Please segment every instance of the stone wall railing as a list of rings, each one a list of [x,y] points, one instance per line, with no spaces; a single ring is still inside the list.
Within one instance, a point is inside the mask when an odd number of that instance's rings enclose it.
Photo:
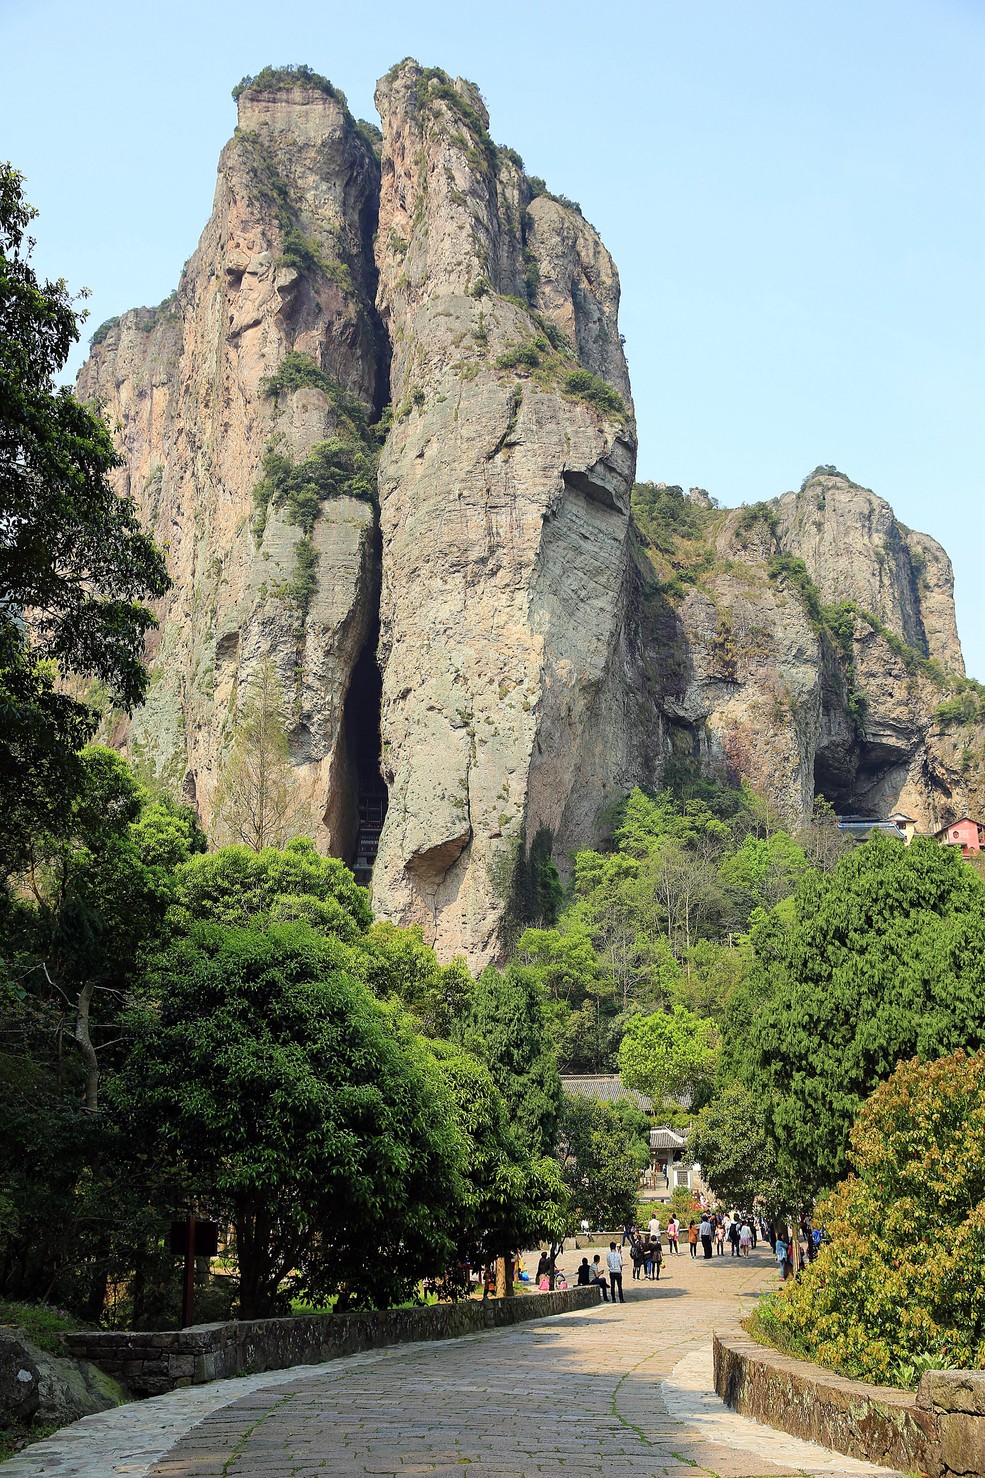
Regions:
[[[922,1377],[916,1394],[846,1379],[823,1368],[760,1345],[739,1329],[714,1335],[715,1390],[731,1408],[770,1425],[860,1459],[943,1478],[985,1476],[985,1370],[929,1372]]]
[[[133,1395],[146,1396],[222,1378],[317,1363],[374,1348],[413,1341],[445,1339],[596,1306],[601,1301],[598,1287],[584,1287],[552,1292],[383,1311],[308,1316],[200,1325],[177,1331],[151,1332],[75,1331],[62,1336],[69,1353],[77,1359],[90,1361],[124,1385]]]

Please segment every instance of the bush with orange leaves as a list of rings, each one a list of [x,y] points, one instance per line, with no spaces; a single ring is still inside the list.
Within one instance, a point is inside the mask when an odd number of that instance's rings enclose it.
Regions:
[[[851,1160],[856,1170],[819,1203],[814,1224],[824,1225],[830,1239],[800,1278],[763,1303],[754,1322],[757,1333],[771,1343],[856,1378],[901,1386],[913,1385],[925,1368],[985,1368],[985,1057],[985,1052],[959,1051],[933,1062],[906,1061],[864,1103],[851,1133]]]

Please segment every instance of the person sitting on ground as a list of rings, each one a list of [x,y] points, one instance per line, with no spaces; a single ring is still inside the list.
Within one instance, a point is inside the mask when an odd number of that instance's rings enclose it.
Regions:
[[[600,1255],[596,1253],[590,1270],[589,1285],[597,1285],[601,1287],[604,1302],[608,1302],[608,1283],[603,1271]]]

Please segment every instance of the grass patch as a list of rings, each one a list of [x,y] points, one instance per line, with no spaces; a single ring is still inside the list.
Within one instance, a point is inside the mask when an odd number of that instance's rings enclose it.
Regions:
[[[62,1353],[62,1347],[59,1337],[62,1333],[85,1327],[80,1320],[64,1311],[47,1305],[34,1305],[0,1300],[0,1327],[22,1329],[36,1345],[50,1353]]]
[[[54,1434],[59,1428],[59,1423],[48,1423],[44,1424],[20,1424],[7,1428],[0,1428],[0,1462],[4,1462],[30,1446]]]

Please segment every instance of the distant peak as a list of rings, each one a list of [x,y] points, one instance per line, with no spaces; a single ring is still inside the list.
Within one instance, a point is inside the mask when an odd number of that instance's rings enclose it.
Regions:
[[[325,77],[306,65],[299,64],[276,67],[267,65],[257,75],[245,75],[232,91],[232,98],[238,101],[243,95],[258,92],[307,90],[320,92],[346,107],[346,96]]]

